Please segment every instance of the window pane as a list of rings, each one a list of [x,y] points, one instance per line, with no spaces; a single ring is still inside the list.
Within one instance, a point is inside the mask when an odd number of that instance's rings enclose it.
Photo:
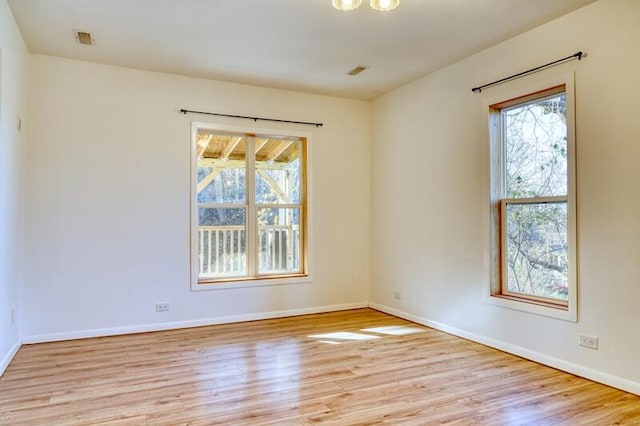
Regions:
[[[506,142],[506,172],[507,198],[523,198],[566,195],[568,190],[567,167],[567,136],[566,113],[566,97],[564,93],[522,105],[503,109],[502,112]]]
[[[256,137],[256,203],[261,204],[300,204],[301,158],[301,141],[297,140],[262,139]]]
[[[300,212],[300,208],[260,208],[258,212],[258,237],[259,273],[263,274],[284,273],[298,272],[302,270],[301,265],[301,257]]]
[[[507,291],[566,301],[568,297],[567,203],[533,203],[531,204],[506,204],[507,274]]]
[[[246,141],[244,136],[218,135],[207,133],[199,133],[197,141],[198,158],[197,163],[197,203],[245,203],[246,185]]]
[[[199,208],[198,245],[199,266],[200,278],[223,278],[229,276],[237,276],[246,275],[247,271],[246,262],[246,212],[244,208]]]

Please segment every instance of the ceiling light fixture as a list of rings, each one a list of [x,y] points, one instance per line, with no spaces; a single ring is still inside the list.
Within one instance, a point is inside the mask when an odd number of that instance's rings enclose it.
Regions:
[[[398,7],[400,0],[371,0],[370,3],[371,8],[381,11],[389,11],[393,10]]]
[[[353,10],[357,8],[361,5],[362,1],[363,0],[332,0],[333,7],[340,10],[344,11],[348,11]]]
[[[400,0],[370,0],[370,7],[376,10],[383,11],[388,11],[393,10],[399,6]],[[332,0],[333,7],[339,10],[345,11],[349,11],[357,9],[362,3],[362,0]]]

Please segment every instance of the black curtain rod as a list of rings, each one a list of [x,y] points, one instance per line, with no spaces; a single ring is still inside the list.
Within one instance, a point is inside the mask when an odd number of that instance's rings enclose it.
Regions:
[[[197,114],[201,114],[217,116],[244,119],[249,119],[255,121],[262,121],[277,122],[286,123],[307,125],[311,125],[317,127],[322,127],[324,123],[307,122],[287,120],[268,118],[248,116],[235,115],[227,114],[206,112],[190,110],[185,109],[181,109],[180,112],[186,115],[188,113]]]
[[[561,59],[533,68],[523,72],[518,73],[484,85],[472,88],[472,92],[482,92],[482,89],[503,83],[541,70],[564,62],[576,59],[581,60],[583,56],[587,56],[581,51]]]

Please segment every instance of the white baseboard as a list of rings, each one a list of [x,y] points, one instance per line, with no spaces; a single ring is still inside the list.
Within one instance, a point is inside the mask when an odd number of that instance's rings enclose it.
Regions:
[[[0,377],[2,376],[12,360],[20,348],[22,344],[21,340],[19,338],[0,362]]]
[[[259,320],[337,311],[366,308],[369,306],[367,302],[354,303],[297,309],[266,312],[260,313],[182,321],[119,327],[84,330],[27,336],[22,337],[22,344],[30,344],[68,340],[109,336],[140,333],[176,329],[214,325]]]
[[[469,332],[434,321],[430,320],[414,315],[383,305],[375,303],[369,303],[370,308],[402,318],[475,342],[549,366],[578,376],[635,394],[640,396],[640,383],[636,382],[566,361],[499,340]]]

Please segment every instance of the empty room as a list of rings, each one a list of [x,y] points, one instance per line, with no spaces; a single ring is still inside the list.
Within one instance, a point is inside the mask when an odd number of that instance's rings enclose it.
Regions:
[[[640,0],[0,0],[0,425],[357,425],[640,425],[640,139]]]

